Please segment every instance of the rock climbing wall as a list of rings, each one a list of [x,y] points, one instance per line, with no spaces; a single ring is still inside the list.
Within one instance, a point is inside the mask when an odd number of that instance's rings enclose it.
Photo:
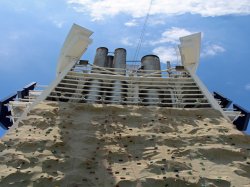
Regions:
[[[19,125],[8,132],[0,141],[0,187],[28,187],[33,186],[42,187],[46,186],[85,187],[156,187],[211,186],[226,186],[245,187],[250,186],[250,137],[239,132],[216,111],[212,109],[174,109],[150,107],[80,104],[48,102],[38,104]]]

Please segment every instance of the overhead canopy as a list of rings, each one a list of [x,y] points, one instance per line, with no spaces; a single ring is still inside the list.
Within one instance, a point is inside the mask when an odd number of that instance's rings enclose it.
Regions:
[[[78,61],[86,50],[88,46],[92,41],[89,37],[93,34],[93,32],[87,29],[75,24],[74,23],[69,33],[68,34],[66,39],[61,50],[57,66],[57,75],[59,75],[69,63],[74,63]]]
[[[200,53],[201,39],[201,33],[197,33],[183,37],[180,38],[181,45],[180,43],[179,47],[180,53],[183,66],[184,66],[189,69],[191,73],[195,73],[199,64]]]

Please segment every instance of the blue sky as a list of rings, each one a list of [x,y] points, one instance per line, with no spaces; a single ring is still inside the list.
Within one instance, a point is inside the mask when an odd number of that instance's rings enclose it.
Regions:
[[[98,0],[94,1],[88,0],[22,0],[0,0],[0,7],[0,76],[0,99],[16,91],[32,81],[36,81],[40,84],[49,84],[55,77],[56,64],[61,47],[68,32],[74,22],[93,31],[93,42],[82,58],[92,61],[94,57],[95,49],[100,46],[107,46],[112,52],[115,48],[122,47],[127,48],[128,59],[132,61],[150,0],[129,1],[121,0]],[[165,1],[153,0],[143,44],[139,54],[139,59],[144,55],[152,53],[160,56],[162,62],[168,60],[177,64],[176,49],[179,37],[196,32],[202,32],[202,50],[198,74],[201,79],[211,91],[217,91],[223,94],[238,104],[250,110],[250,63],[249,59],[250,53],[250,0],[228,0],[171,0]]]

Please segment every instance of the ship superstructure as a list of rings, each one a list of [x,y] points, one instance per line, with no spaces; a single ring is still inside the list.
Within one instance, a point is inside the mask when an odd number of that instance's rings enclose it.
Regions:
[[[171,67],[170,62],[167,62],[167,69],[161,69],[161,63],[159,57],[155,55],[147,55],[141,58],[140,62],[127,61],[126,56],[126,49],[118,48],[112,53],[105,47],[97,48],[93,64],[86,60],[79,60],[86,50],[88,46],[92,41],[90,37],[93,32],[78,25],[74,24],[71,29],[65,41],[60,54],[58,62],[56,79],[45,89],[35,83],[28,85],[16,94],[13,94],[7,98],[2,100],[2,120],[5,128],[10,127],[23,113],[27,109],[26,113],[36,104],[44,100],[65,102],[80,103],[117,104],[127,105],[152,106],[178,108],[213,108],[220,111],[224,117],[231,121],[237,121],[235,124],[239,130],[246,130],[250,115],[248,111],[237,105],[233,105],[233,108],[228,109],[229,105],[225,106],[222,104],[228,99],[215,92],[213,96],[195,73],[199,64],[201,33],[194,34],[180,38],[179,50],[181,58],[181,65],[175,65]]]
[[[8,131],[0,141],[0,186],[27,187],[59,186],[66,187],[145,187],[222,186],[249,186],[250,149],[249,145],[250,137],[239,131],[245,130],[250,116],[249,112],[236,105],[228,109],[231,101],[218,93],[211,94],[199,79],[196,73],[199,61],[201,34],[199,33],[180,38],[179,48],[181,59],[181,65],[171,65],[167,62],[167,69],[161,69],[160,58],[154,55],[147,55],[141,58],[140,62],[128,62],[125,48],[117,48],[112,56],[107,47],[101,47],[96,50],[95,58],[93,63],[80,59],[92,41],[90,37],[93,32],[74,24],[65,41],[59,58],[55,80],[47,88],[33,82],[9,97],[1,101],[0,106],[1,111],[0,122]]]

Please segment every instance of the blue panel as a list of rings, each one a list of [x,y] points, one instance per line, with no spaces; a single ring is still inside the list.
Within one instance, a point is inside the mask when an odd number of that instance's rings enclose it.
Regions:
[[[8,101],[12,101],[16,98],[17,94],[13,94],[1,100],[0,101],[0,114],[2,110],[5,110],[3,108],[7,107],[3,105],[5,105],[6,104],[10,102]]]
[[[236,104],[233,104],[233,107],[235,111],[237,111],[241,112],[242,116],[239,116],[235,121],[234,119],[233,123],[236,127],[238,130],[243,131],[247,130],[247,127],[249,122],[250,116],[250,112],[247,110]]]
[[[22,90],[17,92],[17,94],[13,94],[8,97],[4,98],[5,99],[0,100],[0,127],[1,125],[4,129],[8,129],[11,125],[12,127],[13,123],[10,118],[6,117],[11,115],[11,112],[9,111],[7,106],[4,105],[7,104],[11,101],[13,101],[16,97],[18,94],[18,98],[24,98],[29,95],[29,91],[34,89],[37,83],[35,82],[33,82],[25,86]]]
[[[223,95],[216,92],[212,92],[214,93],[214,98],[220,100],[221,101],[220,104],[222,108],[227,108],[231,105],[232,101],[225,97]]]
[[[29,91],[31,90],[35,90],[34,89],[37,83],[35,82],[33,82],[27,85],[21,90],[17,92],[18,98],[22,98],[22,99],[29,95]]]
[[[4,103],[5,104],[10,103],[8,102],[14,100],[14,98],[15,98],[17,94],[13,93],[15,94],[12,94],[7,97],[5,97],[5,98],[0,100],[0,104]]]
[[[0,129],[2,126],[2,129],[7,130],[8,130],[8,128],[0,122]]]
[[[33,82],[29,84],[24,87],[24,89],[33,90],[34,90],[35,87],[37,83],[35,82]]]
[[[13,124],[13,122],[8,118],[4,118],[0,119],[0,125],[3,129],[8,130],[10,126],[11,127]]]
[[[17,91],[17,94],[18,98],[24,98],[25,96],[25,90],[20,90],[22,91]]]
[[[11,101],[12,101],[16,98],[17,94],[13,94],[1,100],[0,101],[0,124],[4,129],[8,129],[13,124],[12,122],[7,116],[11,115],[11,112],[9,111],[7,106],[4,105],[7,104]]]

